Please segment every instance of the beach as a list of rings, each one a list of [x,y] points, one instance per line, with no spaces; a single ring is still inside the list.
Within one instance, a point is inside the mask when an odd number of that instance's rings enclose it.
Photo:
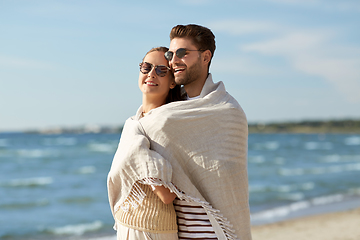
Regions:
[[[302,217],[284,221],[269,224],[254,226],[252,228],[252,232],[253,240],[328,240],[360,240],[360,208],[350,210]],[[92,238],[89,240],[116,240],[115,234],[112,236],[96,238]]]
[[[328,213],[317,215],[303,217],[279,222],[252,227],[252,232],[253,240],[306,240],[360,240],[360,208],[359,208],[349,210],[340,212]]]

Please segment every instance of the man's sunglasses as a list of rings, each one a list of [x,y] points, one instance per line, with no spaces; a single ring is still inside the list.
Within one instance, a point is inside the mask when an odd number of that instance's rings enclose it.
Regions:
[[[202,50],[189,50],[184,48],[181,48],[177,49],[175,53],[177,57],[179,58],[183,58],[185,56],[188,51],[204,51]],[[170,61],[172,60],[174,53],[175,52],[169,51],[167,51],[164,55],[167,60]]]
[[[170,69],[170,68],[164,65],[159,65],[155,66],[153,64],[145,62],[143,62],[139,64],[140,68],[140,72],[144,74],[148,74],[152,69],[154,66],[155,70],[156,74],[160,77],[165,77]]]

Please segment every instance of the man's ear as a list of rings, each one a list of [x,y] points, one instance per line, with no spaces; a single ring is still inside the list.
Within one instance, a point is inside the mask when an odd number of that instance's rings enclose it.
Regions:
[[[210,62],[211,58],[212,55],[210,50],[207,50],[203,52],[204,56],[204,62],[207,64]]]

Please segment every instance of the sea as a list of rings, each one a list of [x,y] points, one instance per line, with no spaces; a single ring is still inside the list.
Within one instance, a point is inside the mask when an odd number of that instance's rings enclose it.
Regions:
[[[0,133],[0,239],[12,240],[39,239],[81,239],[116,240],[115,232],[112,228],[113,222],[107,198],[106,179],[121,134],[108,133],[64,134]],[[283,134],[250,134],[248,144],[248,166],[251,220],[253,225],[259,225],[307,215],[343,210],[360,207],[360,134]]]

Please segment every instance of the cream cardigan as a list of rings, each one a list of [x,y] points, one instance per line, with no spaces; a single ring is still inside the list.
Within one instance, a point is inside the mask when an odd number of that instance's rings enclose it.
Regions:
[[[127,120],[124,126],[118,149],[115,155],[111,169],[108,176],[108,189],[110,206],[114,215],[120,206],[126,211],[125,200],[129,197],[132,187],[137,182],[152,185],[164,185],[177,194],[178,198],[199,203],[206,211],[217,235],[218,239],[234,239],[247,240],[251,239],[248,196],[247,155],[247,142],[248,132],[246,116],[238,103],[231,95],[227,93],[222,81],[214,85],[211,74],[209,74],[199,99],[170,103],[157,108],[150,111],[146,117],[139,119],[140,110],[135,117]],[[137,198],[130,203],[135,207],[140,204],[145,195],[137,194]]]
[[[115,217],[119,224],[126,226],[133,229],[154,233],[174,233],[178,232],[177,220],[175,210],[173,204],[164,204],[160,199],[153,191],[150,186],[145,185],[141,184],[137,184],[136,188],[138,189],[133,192],[144,192],[146,195],[139,206],[136,208],[129,207],[127,211],[122,210],[121,208],[116,212]]]

